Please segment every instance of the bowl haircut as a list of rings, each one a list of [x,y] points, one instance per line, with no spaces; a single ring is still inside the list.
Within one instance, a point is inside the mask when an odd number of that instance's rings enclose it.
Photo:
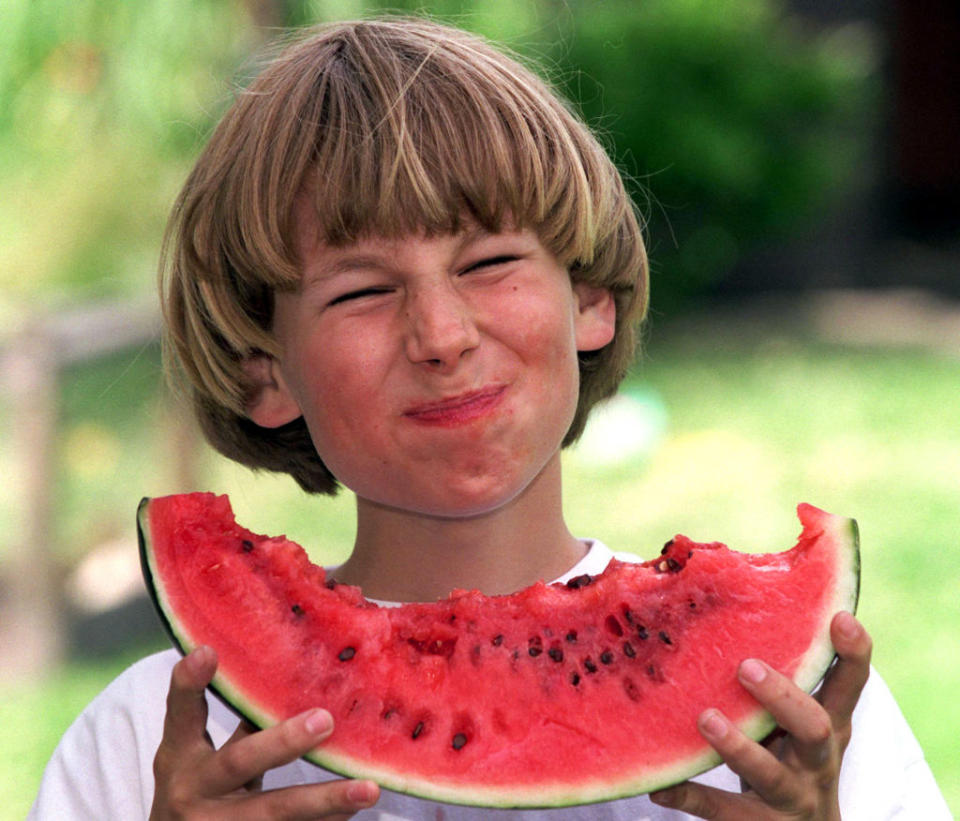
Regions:
[[[617,313],[615,340],[599,351],[580,353],[580,394],[576,415],[562,444],[575,442],[594,403],[614,393],[633,359],[638,327],[647,307],[648,267],[639,220],[618,171],[595,136],[541,78],[477,36],[421,19],[390,18],[320,26],[298,32],[239,96],[217,126],[176,200],[165,238],[160,269],[165,358],[176,382],[185,388],[205,436],[224,455],[250,467],[290,473],[307,492],[335,493],[339,485],[317,454],[302,418],[276,429],[261,428],[245,416],[251,386],[241,366],[246,356],[281,354],[271,331],[274,292],[296,290],[302,274],[295,250],[297,202],[311,201],[320,241],[340,247],[368,236],[443,235],[476,224],[493,233],[506,228],[530,228],[575,281],[611,290]]]

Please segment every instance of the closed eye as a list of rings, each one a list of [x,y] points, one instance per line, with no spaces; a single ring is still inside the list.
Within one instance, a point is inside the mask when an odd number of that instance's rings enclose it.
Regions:
[[[502,255],[484,259],[472,265],[465,269],[464,273],[468,273],[472,271],[488,268],[516,261],[519,257],[512,255]]]
[[[390,289],[379,287],[370,287],[347,292],[332,299],[327,305],[330,306],[353,300],[359,299],[364,297],[388,293]]]

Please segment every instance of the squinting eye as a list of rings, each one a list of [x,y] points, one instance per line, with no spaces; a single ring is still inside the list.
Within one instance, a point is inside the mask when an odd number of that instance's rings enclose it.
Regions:
[[[468,267],[465,271],[466,273],[484,268],[493,267],[518,260],[518,257],[511,255],[501,255],[482,260]]]
[[[344,302],[362,298],[368,296],[386,293],[388,289],[380,288],[364,288],[342,294],[329,301],[328,306],[336,305]]]

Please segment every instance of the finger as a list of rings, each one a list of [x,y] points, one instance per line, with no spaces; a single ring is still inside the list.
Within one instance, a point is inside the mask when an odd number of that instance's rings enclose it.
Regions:
[[[792,747],[802,765],[809,769],[819,769],[829,758],[832,750],[833,726],[830,716],[820,702],[802,690],[791,680],[760,660],[747,659],[738,668],[738,678],[755,699],[770,712],[776,721],[791,737]]]
[[[838,655],[837,661],[824,682],[819,698],[836,726],[846,725],[849,721],[865,684],[869,676],[872,642],[866,630],[849,612],[839,612],[831,622],[831,638]]]
[[[260,777],[268,770],[294,761],[318,745],[330,735],[333,729],[333,718],[327,711],[314,708],[271,727],[235,740],[220,749],[212,762],[207,778],[205,789],[208,795],[221,795],[243,786]]]
[[[212,679],[217,665],[216,653],[209,647],[202,646],[195,649],[176,664],[173,669],[168,693],[163,735],[163,742],[176,748],[205,739],[207,712],[205,689]]]
[[[237,742],[259,731],[260,729],[245,719],[242,719],[234,731],[224,744],[223,747]],[[244,784],[243,788],[249,791],[257,791],[262,789],[263,783],[263,777],[261,775],[252,779]]]
[[[236,805],[231,808],[230,821],[259,821],[264,818],[279,819],[286,821],[312,821],[319,817],[341,821],[351,818],[355,813],[376,803],[379,797],[379,787],[372,781],[337,780],[323,783],[285,788],[266,792],[243,802],[243,811],[238,813]]]
[[[742,819],[764,817],[756,815],[756,801],[750,797],[728,792],[693,782],[684,782],[668,789],[652,793],[649,797],[656,804],[698,817],[715,821],[744,821]]]
[[[775,807],[786,806],[791,800],[796,790],[795,778],[790,770],[766,748],[748,738],[718,710],[708,709],[698,717],[698,728],[702,735],[721,756],[728,767],[750,785],[754,792]]]

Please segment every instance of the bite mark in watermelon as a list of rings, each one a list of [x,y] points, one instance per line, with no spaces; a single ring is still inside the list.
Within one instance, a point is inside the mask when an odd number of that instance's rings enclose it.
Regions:
[[[237,524],[226,496],[187,494],[142,501],[137,516],[146,583],[168,630],[182,653],[204,643],[216,649],[220,663],[211,688],[240,714],[263,728],[317,705],[330,710],[336,723],[333,736],[307,758],[335,772],[376,780],[387,788],[448,802],[489,806],[542,807],[591,802],[651,791],[684,780],[715,765],[720,760],[696,730],[696,717],[707,707],[718,707],[752,738],[763,738],[774,722],[736,681],[737,664],[746,657],[761,657],[809,692],[818,684],[834,657],[828,626],[836,611],[855,611],[860,580],[857,523],[807,505],[797,507],[803,530],[796,546],[784,553],[744,554],[676,535],[655,559],[637,564],[612,561],[603,574],[554,585],[537,584],[509,596],[487,597],[475,591],[455,591],[441,602],[384,607],[365,600],[358,588],[336,584],[291,540],[257,535]]]

